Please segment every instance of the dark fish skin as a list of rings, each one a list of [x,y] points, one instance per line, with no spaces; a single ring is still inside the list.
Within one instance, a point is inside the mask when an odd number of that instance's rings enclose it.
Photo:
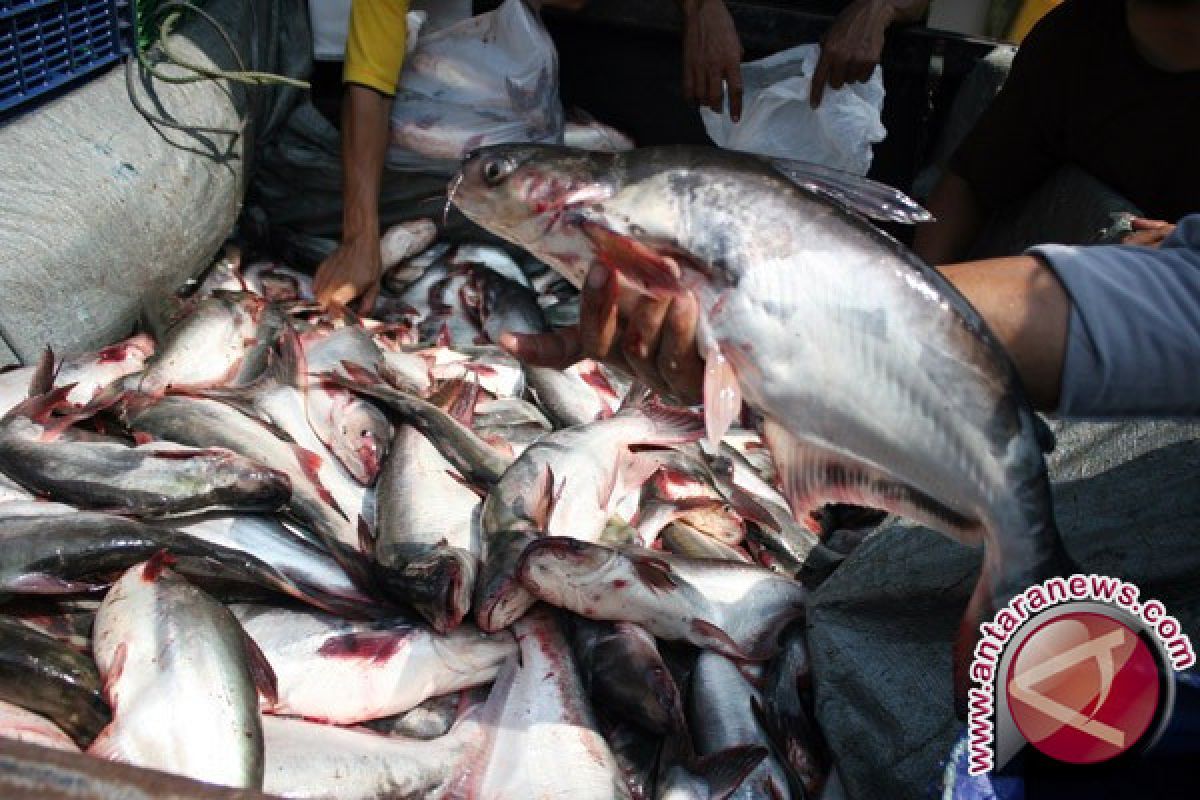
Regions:
[[[248,511],[274,511],[287,502],[291,493],[291,483],[286,475],[224,450],[148,450],[143,447],[130,448],[117,444],[85,442],[38,442],[19,437],[0,436],[0,469],[29,490],[58,501],[82,507],[115,510],[141,516],[168,515],[213,508],[224,508]]]
[[[597,725],[607,741],[625,781],[631,800],[654,800],[656,796],[656,775],[663,743],[661,736],[649,734],[644,730],[622,719],[618,720],[597,710]]]
[[[596,706],[607,708],[654,734],[661,735],[682,731],[685,727],[681,697],[670,671],[663,661],[653,636],[636,624],[599,622],[577,617],[574,621],[572,645],[581,674]]]
[[[265,587],[301,600],[313,606],[359,618],[365,614],[364,606],[300,583],[248,553],[223,547],[172,530],[152,527],[127,518],[92,512],[7,516],[0,505],[0,595],[52,596],[99,590],[131,566],[166,550],[177,560],[176,570],[195,579],[216,579]]]
[[[78,743],[81,748],[86,748],[112,717],[103,697],[102,685],[99,673],[91,659],[45,635],[32,630],[16,620],[0,615],[0,699],[22,707],[51,719]]]
[[[784,767],[803,788],[807,797],[818,797],[831,768],[827,745],[817,723],[812,703],[812,677],[804,626],[795,623],[787,629],[781,639],[783,643],[781,651],[768,665],[764,682],[762,704],[755,703],[755,714],[777,749]]]

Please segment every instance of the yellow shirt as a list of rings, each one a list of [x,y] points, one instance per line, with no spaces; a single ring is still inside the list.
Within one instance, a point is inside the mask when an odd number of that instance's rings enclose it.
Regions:
[[[388,95],[394,95],[405,54],[407,33],[406,18],[409,4],[408,0],[353,0],[349,26],[342,82],[364,85]]]

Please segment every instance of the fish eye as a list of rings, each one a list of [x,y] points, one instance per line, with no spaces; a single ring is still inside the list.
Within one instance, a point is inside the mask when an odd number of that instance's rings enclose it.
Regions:
[[[485,181],[489,186],[495,186],[504,180],[514,170],[515,165],[511,160],[503,158],[493,158],[487,160],[482,167],[482,174]]]

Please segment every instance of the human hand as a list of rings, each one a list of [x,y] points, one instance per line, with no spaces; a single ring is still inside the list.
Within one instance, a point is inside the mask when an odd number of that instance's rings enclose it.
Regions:
[[[890,0],[855,0],[840,13],[822,38],[819,58],[812,77],[810,93],[810,106],[815,109],[821,104],[826,87],[839,89],[846,84],[867,81],[881,59],[886,30],[896,17],[896,7]]]
[[[323,306],[348,306],[358,298],[357,308],[360,313],[367,314],[373,309],[379,292],[382,265],[379,242],[375,237],[367,236],[346,240],[319,266],[314,279],[314,291],[318,303]]]
[[[719,113],[722,109],[723,83],[728,87],[731,118],[737,123],[741,116],[743,87],[740,67],[743,50],[731,17],[722,0],[683,0],[683,93],[685,98],[706,106]]]
[[[1131,245],[1137,245],[1157,248],[1175,229],[1176,225],[1162,220],[1153,220],[1139,217],[1135,217],[1130,221],[1133,231],[1125,236],[1120,243]]]
[[[624,283],[617,274],[600,264],[594,264],[588,273],[582,293],[580,325],[548,333],[528,334],[504,333],[500,345],[521,360],[534,365],[562,369],[583,358],[597,359],[632,374],[657,391],[671,395],[685,403],[701,402],[704,366],[695,342],[698,313],[696,303],[689,294],[661,300],[640,294]]]

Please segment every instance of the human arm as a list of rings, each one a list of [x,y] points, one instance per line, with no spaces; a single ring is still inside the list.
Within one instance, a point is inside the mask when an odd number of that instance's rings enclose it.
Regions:
[[[407,0],[357,0],[352,7],[343,80],[345,84],[342,119],[343,201],[343,223],[341,244],[318,268],[314,283],[317,300],[323,305],[347,305],[357,299],[360,310],[367,311],[373,306],[378,289],[382,266],[379,247],[380,232],[378,204],[389,134],[389,111],[403,61],[407,29]]]
[[[685,98],[710,108],[718,113],[722,110],[723,84],[728,85],[731,117],[736,123],[741,117],[743,88],[741,72],[742,47],[731,16],[722,0],[679,0],[683,16],[683,93]]]
[[[317,300],[322,305],[347,305],[359,298],[359,309],[366,313],[374,306],[382,270],[378,208],[378,201],[388,139],[388,123],[391,98],[373,89],[355,84],[347,84],[344,93],[342,132],[343,188],[343,223],[341,244],[318,268],[313,285]]]
[[[947,265],[939,269],[986,321],[1008,354],[1016,368],[1030,402],[1039,410],[1052,411],[1058,407],[1066,349],[1071,300],[1055,273],[1041,258],[1033,255],[1022,255]]]
[[[853,0],[835,19],[821,41],[821,52],[813,74],[809,105],[816,109],[822,101],[826,87],[839,90],[846,83],[866,82],[881,59],[886,30],[894,23],[919,21],[928,7],[928,0]]]
[[[919,224],[916,229],[913,242],[913,250],[930,265],[946,264],[962,260],[978,233],[982,220],[982,212],[974,191],[965,179],[951,171],[946,171],[925,203],[933,217],[931,221]]]

